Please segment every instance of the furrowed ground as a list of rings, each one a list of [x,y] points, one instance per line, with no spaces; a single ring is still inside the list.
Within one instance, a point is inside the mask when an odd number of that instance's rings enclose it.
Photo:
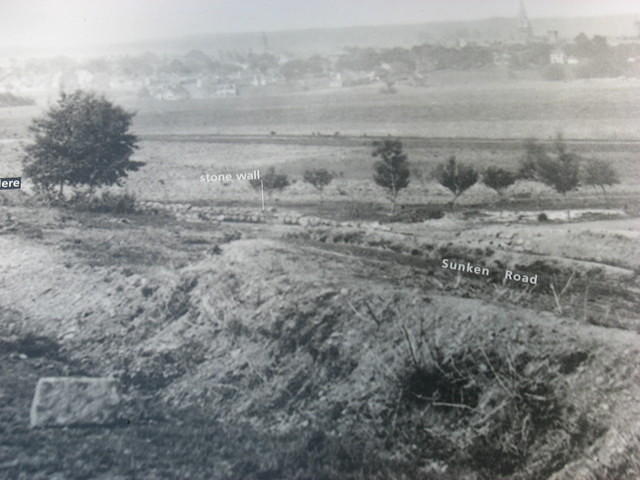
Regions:
[[[114,217],[31,206],[27,203],[2,207],[11,217],[2,230],[2,327],[3,385],[0,408],[3,424],[0,467],[5,478],[256,478],[336,478],[514,479],[637,478],[639,434],[637,403],[640,368],[639,363],[638,219],[536,223],[486,223],[460,211],[418,224],[339,221],[285,222],[297,213],[284,207],[255,224],[248,208],[226,208],[245,221],[218,221],[216,207],[154,206],[142,214]],[[28,405],[38,377],[65,374],[114,375],[122,381],[127,399],[116,427],[89,429],[29,430]],[[443,256],[489,265],[496,274],[489,278],[475,278],[439,268]],[[501,264],[540,274],[539,287],[505,285],[498,274]]]

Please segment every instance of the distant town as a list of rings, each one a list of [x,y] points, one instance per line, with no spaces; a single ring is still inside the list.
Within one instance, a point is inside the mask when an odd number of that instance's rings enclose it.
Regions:
[[[551,81],[563,81],[581,78],[640,77],[640,22],[630,20],[638,34],[629,36],[609,36],[580,34],[572,38],[565,38],[556,30],[535,32],[522,1],[510,40],[477,39],[470,31],[460,31],[456,38],[437,42],[427,42],[410,47],[377,48],[369,47],[346,47],[332,54],[296,55],[271,48],[268,33],[261,34],[261,48],[247,51],[227,50],[210,52],[195,48],[185,54],[161,55],[149,52],[136,55],[116,55],[79,59],[63,56],[48,58],[12,58],[0,63],[0,105],[8,106],[34,103],[33,98],[54,94],[62,90],[88,89],[164,101],[257,95],[298,90],[332,89],[380,83],[382,93],[395,93],[399,86],[428,87],[431,74],[443,70],[504,69],[507,75],[523,70],[536,71],[540,79]]]

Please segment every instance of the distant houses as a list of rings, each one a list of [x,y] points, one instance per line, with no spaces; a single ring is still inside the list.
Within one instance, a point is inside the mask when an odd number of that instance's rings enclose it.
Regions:
[[[555,48],[557,49],[552,50],[549,57],[549,63],[552,64],[558,64],[563,65],[567,63],[567,56],[563,49]]]
[[[580,63],[580,59],[575,56],[566,53],[565,48],[554,48],[549,55],[549,63],[553,65],[577,65]]]
[[[186,88],[179,84],[175,85],[161,85],[156,88],[152,88],[150,91],[152,97],[158,100],[173,101],[186,100],[190,98],[190,95]]]
[[[214,93],[215,97],[233,97],[238,96],[238,86],[234,83],[225,83],[223,84],[219,84],[215,86]]]
[[[269,50],[267,40],[262,51],[209,51],[193,50],[185,54],[171,55],[142,54],[79,59],[64,57],[29,59],[12,62],[0,60],[0,90],[21,95],[37,96],[45,92],[50,95],[62,90],[85,89],[169,102],[192,99],[227,98],[307,90],[351,88],[380,83],[382,93],[394,92],[396,87],[424,87],[435,71],[471,71],[493,67],[500,72],[506,70],[511,79],[517,70],[539,71],[543,78],[565,79],[628,76],[640,77],[640,22],[638,36],[618,37],[587,36],[583,33],[572,39],[562,38],[558,30],[550,30],[544,35],[536,35],[527,14],[524,2],[520,2],[519,15],[511,20],[511,34],[495,36],[463,29],[453,35],[410,47],[377,48],[355,46],[320,55],[300,56]]]
[[[203,82],[201,78],[196,80],[186,80],[182,82],[167,84],[160,82],[144,87],[139,91],[138,96],[142,98],[151,98],[163,101],[181,101],[191,99],[201,99],[215,97],[234,97],[239,95],[238,86],[234,83],[211,83]]]

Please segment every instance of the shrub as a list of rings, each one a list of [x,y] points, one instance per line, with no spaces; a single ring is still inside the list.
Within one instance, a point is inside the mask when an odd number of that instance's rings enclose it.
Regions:
[[[584,167],[582,174],[582,180],[585,185],[596,187],[600,187],[606,196],[606,191],[605,187],[619,183],[619,179],[616,171],[608,163],[601,160],[590,160]]]
[[[443,218],[445,214],[442,208],[438,206],[424,206],[420,207],[410,207],[403,209],[395,215],[386,219],[379,220],[381,223],[392,222],[414,223],[421,222],[432,219],[438,219]]]
[[[455,340],[451,336],[443,343],[440,328],[450,329],[446,326],[427,329],[421,324],[419,330],[403,328],[407,351],[406,368],[397,375],[398,402],[391,420],[398,431],[412,431],[412,443],[422,445],[431,457],[462,468],[469,467],[481,478],[547,478],[601,432],[599,425],[590,421],[585,413],[567,408],[566,398],[555,380],[570,372],[572,367],[557,349],[552,356],[531,349],[515,354],[507,337],[494,338],[489,342],[479,341],[473,327]]]
[[[504,190],[516,182],[516,175],[509,171],[498,167],[491,166],[486,169],[483,176],[483,183],[488,187],[496,191],[500,196],[504,196]]]
[[[308,183],[315,187],[321,194],[324,188],[325,187],[330,184],[332,180],[336,177],[336,174],[325,169],[321,168],[322,169],[314,169],[306,170],[303,175],[303,180]]]
[[[519,170],[519,176],[524,179],[540,181],[564,196],[569,192],[577,188],[579,184],[579,157],[575,154],[568,152],[561,135],[558,135],[553,145],[553,150],[550,155],[544,146],[533,140],[529,140],[524,144],[525,154]]]
[[[83,211],[88,211],[98,213],[129,214],[137,212],[135,195],[128,193],[112,193],[107,191],[98,196],[90,196],[86,194],[76,193],[69,202],[76,210]]]
[[[578,78],[606,78],[619,76],[622,73],[620,69],[611,59],[605,58],[589,59],[575,67],[575,73]]]
[[[524,156],[521,160],[517,175],[519,179],[528,180],[534,180],[539,181],[537,172],[538,168],[538,159],[547,155],[545,147],[534,139],[528,139],[523,143]]]
[[[263,175],[261,179],[249,180],[250,184],[255,190],[259,190],[262,186],[265,192],[269,195],[275,191],[281,191],[291,184],[290,180],[286,174],[277,173],[274,167],[270,167],[265,175]]]
[[[469,188],[475,184],[478,180],[478,172],[472,167],[457,163],[455,156],[451,156],[448,161],[437,166],[435,171],[434,176],[439,183],[454,194],[454,198],[452,203]]]

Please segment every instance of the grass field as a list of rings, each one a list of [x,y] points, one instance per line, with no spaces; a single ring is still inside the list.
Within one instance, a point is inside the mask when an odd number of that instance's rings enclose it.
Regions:
[[[381,94],[378,86],[324,90],[265,96],[253,96],[177,102],[141,101],[111,96],[119,103],[137,112],[133,128],[143,139],[137,158],[148,163],[143,170],[131,176],[128,187],[142,198],[188,200],[221,199],[220,190],[199,182],[200,175],[273,166],[298,179],[306,168],[321,166],[344,174],[344,180],[370,182],[373,159],[370,154],[372,137],[393,134],[402,138],[411,162],[427,172],[451,155],[456,155],[459,161],[472,164],[479,168],[492,164],[514,169],[522,155],[522,139],[532,136],[547,141],[561,131],[569,141],[571,149],[588,158],[600,158],[611,162],[621,175],[623,184],[615,189],[621,193],[633,191],[640,182],[640,165],[637,160],[640,145],[640,81],[627,79],[557,82],[488,79],[479,71],[476,83],[472,73],[444,72],[429,80],[430,86],[421,88],[400,86],[396,95]],[[4,176],[18,175],[22,142],[28,138],[27,126],[32,118],[42,113],[45,104],[35,107],[0,108],[0,165]],[[425,190],[415,180],[409,190]],[[379,192],[368,187],[371,198],[379,197]],[[298,185],[291,192],[305,193],[305,188]],[[232,192],[239,185],[232,185],[223,192]],[[413,201],[411,193],[404,201]],[[248,192],[244,184],[239,191]]]
[[[640,139],[640,83],[636,80],[601,80],[560,83],[528,81],[477,85],[473,84],[419,88],[399,87],[399,94],[387,95],[379,93],[379,86],[326,90],[265,97],[246,97],[166,103],[152,102],[136,102],[131,105],[139,111],[135,127],[142,133],[236,133],[267,134],[274,131],[280,134],[342,133],[356,135],[394,135],[409,136],[499,138],[553,137],[560,130],[569,138],[624,139]]]
[[[138,112],[134,128],[140,133],[182,134],[187,133],[268,134],[272,131],[282,134],[340,133],[355,135],[391,135],[434,137],[521,138],[532,136],[542,138],[552,137],[561,130],[567,138],[618,139],[640,139],[640,81],[636,79],[609,79],[560,82],[521,80],[483,81],[481,71],[476,76],[481,79],[474,81],[474,72],[446,72],[433,79],[427,87],[399,86],[397,95],[380,94],[380,85],[309,91],[293,91],[285,94],[168,102],[138,100],[109,94],[112,99]],[[39,107],[16,107],[0,109],[0,138],[24,136],[29,118],[38,113],[49,99],[42,99]]]
[[[169,201],[218,201],[228,199],[258,199],[246,182],[234,181],[227,185],[219,183],[205,183],[200,180],[202,174],[233,173],[274,166],[297,182],[277,197],[294,201],[320,201],[319,193],[301,181],[304,169],[322,167],[344,174],[328,187],[324,196],[336,200],[348,200],[352,196],[362,201],[380,201],[382,193],[371,180],[374,160],[371,156],[371,139],[358,137],[319,138],[315,137],[229,137],[201,136],[181,138],[177,136],[166,137],[158,136],[143,141],[138,158],[148,163],[142,170],[129,176],[128,187],[142,198]],[[428,176],[437,164],[454,154],[460,162],[472,164],[480,170],[495,164],[515,171],[523,154],[521,142],[405,139],[405,148],[413,167],[418,168]],[[623,183],[610,189],[613,195],[637,195],[640,182],[640,164],[635,160],[640,144],[611,142],[573,142],[569,148],[587,158],[600,158],[610,161],[620,174]],[[448,193],[429,179],[423,182],[413,178],[408,189],[401,194],[400,202],[417,203],[428,201],[448,201]],[[479,184],[464,195],[462,202],[492,202],[497,195]],[[556,198],[550,189],[526,181],[514,186],[512,193],[525,192],[541,193]],[[593,197],[601,202],[600,194],[592,189],[584,188],[568,196],[572,198]]]
[[[258,168],[264,171],[272,165],[297,182],[275,198],[297,202],[320,202],[320,195],[312,187],[301,182],[303,173],[308,168],[323,167],[341,174],[325,191],[324,199],[342,200],[381,201],[383,192],[372,182],[372,138],[352,137],[213,136],[205,135],[158,135],[143,137],[136,159],[147,163],[141,170],[130,175],[125,187],[140,199],[165,201],[216,202],[230,200],[259,201],[258,197],[246,181],[234,181],[227,185],[201,182],[202,174],[239,173]],[[404,138],[403,142],[411,164],[428,176],[437,164],[454,154],[460,162],[471,164],[480,170],[492,164],[515,171],[523,154],[522,143],[518,141]],[[609,189],[613,199],[619,197],[623,204],[638,196],[640,181],[640,163],[636,160],[640,142],[588,142],[569,142],[569,148],[587,158],[596,158],[608,160],[620,174],[621,184]],[[413,178],[408,189],[402,192],[399,200],[404,203],[447,202],[450,194],[431,180],[421,181]],[[23,140],[11,139],[0,143],[0,169],[3,176],[14,176],[20,173]],[[492,203],[497,194],[478,184],[461,197],[461,203]],[[547,198],[559,200],[559,196],[541,185],[523,181],[511,189],[512,194],[525,193],[544,194]],[[568,195],[573,204],[585,198],[597,203],[603,201],[602,195],[591,188],[583,188]]]
[[[487,79],[478,71],[479,79],[474,83],[472,73],[448,72],[434,77],[427,88],[400,86],[396,95],[381,94],[378,86],[309,91],[296,91],[286,94],[174,102],[143,101],[114,97],[118,102],[135,111],[134,130],[143,138],[136,158],[148,163],[141,171],[132,175],[126,187],[144,199],[187,201],[202,201],[244,197],[251,193],[247,183],[224,186],[200,183],[200,175],[242,171],[273,166],[299,180],[306,168],[321,166],[345,174],[327,193],[337,199],[354,194],[366,201],[380,199],[380,193],[371,183],[372,164],[371,143],[375,136],[397,135],[402,138],[411,163],[427,174],[440,162],[452,155],[480,169],[492,165],[515,169],[522,155],[522,140],[533,136],[546,142],[562,131],[572,150],[587,158],[599,158],[610,162],[620,174],[623,183],[612,190],[614,194],[635,193],[640,182],[640,164],[637,159],[640,148],[640,81],[627,79],[557,82],[526,80]],[[42,112],[45,104],[37,107],[0,108],[0,164],[5,176],[17,175],[20,168],[21,146],[27,138],[29,120]],[[432,184],[426,185],[414,180],[400,201],[423,202],[426,189],[433,195],[447,195]],[[475,188],[465,196],[471,202],[492,198],[486,190]],[[287,195],[314,195],[313,190],[299,183],[288,190]]]

